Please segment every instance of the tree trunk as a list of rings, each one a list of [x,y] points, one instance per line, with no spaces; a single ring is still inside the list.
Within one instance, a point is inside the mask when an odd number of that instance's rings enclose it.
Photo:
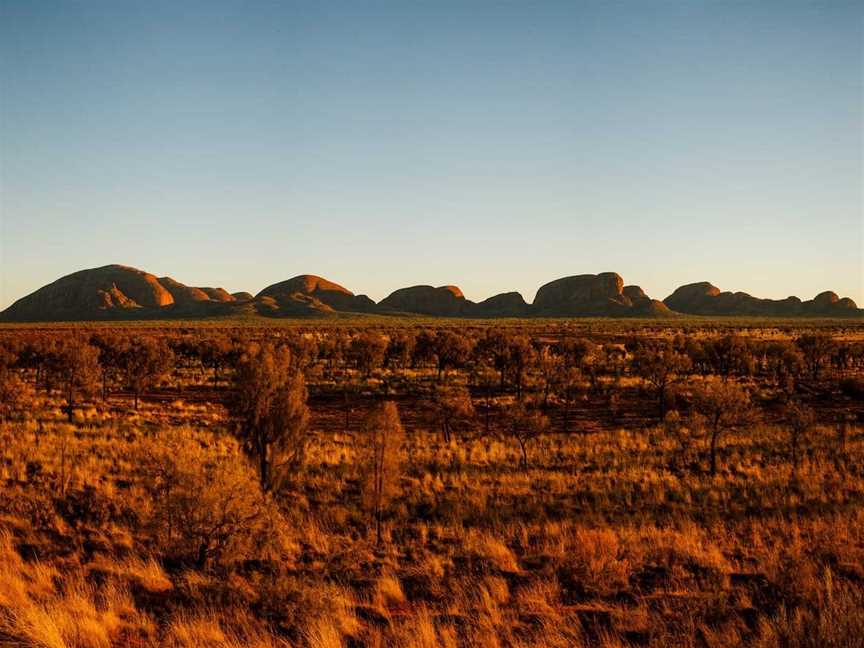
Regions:
[[[717,444],[719,437],[720,431],[718,427],[714,427],[712,433],[710,444],[710,475],[713,476],[716,474],[716,452]]]
[[[382,511],[379,505],[376,509],[376,546],[380,547],[382,543]]]
[[[270,489],[270,467],[267,455],[266,446],[259,445],[258,451],[259,453],[259,473],[262,492],[268,492]]]
[[[208,548],[207,543],[202,542],[199,546],[196,559],[196,569],[201,570],[206,566],[207,558],[207,550]]]
[[[528,471],[528,461],[527,450],[526,445],[524,439],[518,438],[519,443],[522,457],[521,460],[523,470],[527,473]]]
[[[791,446],[792,462],[792,474],[793,480],[797,481],[798,476],[799,458],[799,434],[797,430],[793,429],[792,432]]]

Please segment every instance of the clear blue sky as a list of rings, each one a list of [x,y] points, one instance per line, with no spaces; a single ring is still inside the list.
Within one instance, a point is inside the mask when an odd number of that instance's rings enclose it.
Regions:
[[[613,270],[661,300],[680,284],[703,280],[760,296],[809,298],[827,288],[864,303],[862,231],[862,2],[671,1],[595,2],[296,2],[0,0],[0,209],[0,307],[73,270],[120,262],[193,284],[256,292],[271,283],[302,273],[320,274],[379,300],[400,286],[457,283],[472,300],[515,288],[530,301],[540,284],[560,276]]]

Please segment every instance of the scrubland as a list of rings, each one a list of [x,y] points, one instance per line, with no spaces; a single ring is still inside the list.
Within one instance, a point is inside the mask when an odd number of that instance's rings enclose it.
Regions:
[[[731,326],[707,321],[673,327],[566,323],[442,325],[370,321],[352,325],[305,324],[291,329],[79,326],[63,330],[4,329],[0,338],[0,645],[53,648],[131,646],[309,646],[563,646],[864,646],[864,328],[848,323]]]

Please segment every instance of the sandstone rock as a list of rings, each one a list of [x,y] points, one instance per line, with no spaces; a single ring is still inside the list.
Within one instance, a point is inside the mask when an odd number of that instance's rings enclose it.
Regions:
[[[175,303],[172,295],[155,276],[137,269],[120,265],[110,265],[102,267],[84,270],[63,277],[18,300],[3,312],[3,319],[13,321],[68,320],[97,319],[121,312],[127,313],[145,309],[158,309]]]
[[[702,282],[680,287],[664,300],[665,304],[674,311],[687,314],[714,316],[756,316],[791,317],[803,315],[816,316],[838,316],[861,315],[853,300],[848,298],[840,299],[835,293],[828,291],[819,294],[811,301],[802,301],[793,295],[782,300],[761,299],[742,292],[722,292],[710,283]]]
[[[313,298],[318,302],[327,306],[328,310],[352,312],[371,312],[375,308],[375,303],[365,295],[355,296],[352,292],[337,284],[315,275],[299,275],[291,279],[269,286],[257,294],[256,299],[264,297],[273,297],[280,305],[292,301],[297,301],[299,295]],[[311,304],[314,303],[301,299],[302,303]]]
[[[467,310],[472,316],[481,317],[524,317],[528,315],[530,311],[530,307],[525,301],[521,294],[517,292],[509,292],[496,295],[474,305]]]
[[[231,302],[235,301],[234,297],[223,288],[202,287],[198,289],[206,294],[211,301],[222,302]]]
[[[159,278],[159,283],[171,294],[175,304],[182,305],[188,305],[198,302],[209,301],[210,297],[205,291],[199,288],[187,286],[177,281],[170,277]]]
[[[465,299],[461,291],[456,286],[447,286],[435,287],[427,285],[421,285],[396,290],[378,304],[379,311],[388,312],[395,312],[412,313],[436,316],[461,316],[467,314],[474,304]]]
[[[630,299],[632,303],[640,303],[646,301],[650,301],[650,298],[648,297],[640,286],[632,285],[622,287],[622,292],[626,297]]]
[[[543,316],[592,316],[625,315],[632,304],[629,298],[623,294],[623,279],[615,273],[608,272],[595,275],[580,275],[562,278],[546,284],[538,290],[532,307],[533,314]]]

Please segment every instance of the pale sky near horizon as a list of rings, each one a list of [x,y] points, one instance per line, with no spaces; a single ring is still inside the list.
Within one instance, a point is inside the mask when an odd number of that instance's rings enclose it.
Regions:
[[[530,302],[540,284],[567,275],[615,271],[660,300],[680,285],[706,279],[720,287],[778,299],[794,293],[807,300],[826,288],[864,304],[864,240],[862,236],[862,75],[864,3],[857,1],[411,2],[70,1],[0,0],[0,308],[66,273],[119,262],[192,284],[254,292],[300,273],[318,274],[379,300],[397,288],[417,284],[458,284],[470,300],[516,289]]]

